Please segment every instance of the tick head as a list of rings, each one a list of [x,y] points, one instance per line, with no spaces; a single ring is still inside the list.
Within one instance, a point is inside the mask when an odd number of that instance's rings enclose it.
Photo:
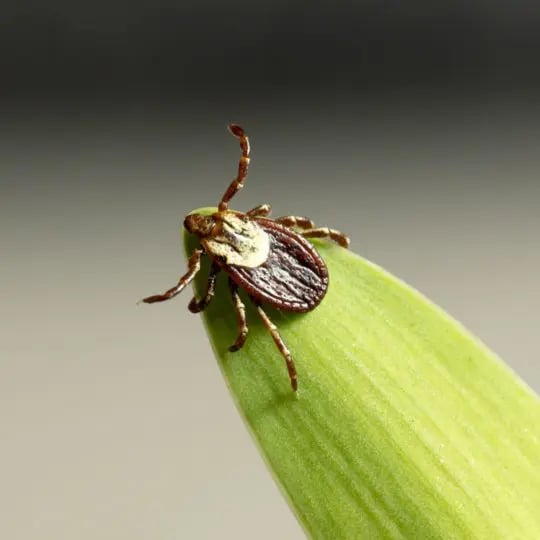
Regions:
[[[184,220],[183,224],[185,228],[189,233],[197,235],[199,238],[203,238],[209,236],[211,232],[215,225],[215,219],[211,216],[206,216],[198,213],[188,214]]]

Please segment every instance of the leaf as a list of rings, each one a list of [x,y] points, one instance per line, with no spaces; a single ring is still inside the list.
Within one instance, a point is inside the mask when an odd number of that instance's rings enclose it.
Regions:
[[[320,539],[385,538],[435,539],[464,538],[539,539],[540,535],[540,404],[538,397],[474,337],[426,298],[377,266],[340,247],[322,241],[314,243],[329,267],[330,283],[329,292],[319,307],[307,314],[292,314],[266,309],[294,356],[299,378],[299,390],[296,396],[291,390],[284,362],[254,310],[248,307],[249,336],[243,349],[234,353],[227,352],[237,335],[236,318],[223,274],[218,280],[216,297],[203,314],[211,344],[232,395],[271,470],[309,536]],[[204,291],[208,266],[203,267],[195,283],[199,295]],[[186,248],[189,253],[198,241],[187,235]]]

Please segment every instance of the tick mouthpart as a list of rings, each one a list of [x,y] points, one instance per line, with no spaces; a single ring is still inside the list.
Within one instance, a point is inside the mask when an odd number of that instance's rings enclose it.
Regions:
[[[194,214],[190,214],[185,218],[183,223],[184,227],[190,234],[194,234],[200,236],[207,236],[211,231],[215,224],[214,219],[210,216],[205,216],[201,214],[195,213]]]
[[[194,227],[195,225],[194,220],[195,214],[192,215],[188,215],[184,220],[183,225],[186,230],[193,235],[194,231]]]

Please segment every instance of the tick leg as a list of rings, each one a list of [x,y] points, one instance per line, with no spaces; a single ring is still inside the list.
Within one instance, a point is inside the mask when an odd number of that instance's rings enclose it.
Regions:
[[[292,216],[285,216],[274,219],[276,222],[283,225],[287,227],[297,227],[301,229],[310,229],[315,228],[314,222],[310,219],[306,217]]]
[[[193,297],[188,306],[189,311],[193,313],[199,313],[205,309],[212,299],[215,293],[215,287],[217,275],[220,271],[220,267],[216,263],[212,263],[209,274],[207,283],[207,287],[206,292],[203,298],[199,301],[197,301],[196,297]]]
[[[238,293],[238,286],[229,278],[228,283],[236,311],[239,331],[238,336],[233,345],[229,347],[229,351],[233,352],[237,351],[243,347],[247,336],[248,330],[247,322],[246,321],[245,306]]]
[[[239,139],[242,154],[239,161],[237,177],[231,182],[220,202],[218,208],[220,212],[228,209],[228,203],[237,192],[243,187],[243,183],[246,177],[250,160],[250,147],[249,140],[243,129],[239,126],[231,123],[228,127],[230,132]]]
[[[252,299],[256,306],[260,316],[265,326],[270,333],[281,354],[285,360],[291,385],[293,391],[297,391],[298,385],[296,369],[290,352],[280,335],[276,327],[256,300]]]
[[[313,228],[305,230],[300,233],[303,236],[307,238],[329,238],[344,248],[348,248],[350,243],[350,239],[345,235],[339,231],[325,227],[318,228]]]
[[[247,212],[247,215],[252,218],[261,217],[268,217],[271,213],[271,206],[268,204],[262,204],[252,209]]]
[[[350,241],[348,237],[339,231],[325,227],[316,228],[314,222],[310,219],[306,217],[290,216],[285,216],[274,219],[276,222],[287,227],[296,227],[303,230],[300,234],[307,238],[329,238],[343,247],[348,248],[350,243]]]
[[[180,278],[177,285],[168,290],[164,293],[160,295],[155,295],[144,298],[141,302],[150,303],[161,302],[172,298],[180,293],[184,289],[186,285],[190,283],[200,269],[200,263],[201,255],[204,253],[202,249],[196,249],[189,258],[188,263],[188,272]]]

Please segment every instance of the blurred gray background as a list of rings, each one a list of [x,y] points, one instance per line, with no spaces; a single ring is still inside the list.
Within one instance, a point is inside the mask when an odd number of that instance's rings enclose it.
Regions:
[[[0,346],[0,537],[8,539],[301,539],[304,535],[273,483],[230,400],[198,317],[186,311],[189,293],[163,306],[135,306],[137,299],[172,286],[185,269],[180,232],[181,219],[190,209],[216,204],[235,172],[239,151],[237,142],[224,129],[229,121],[241,122],[252,138],[253,160],[246,188],[233,202],[239,210],[270,201],[277,215],[303,214],[351,234],[353,249],[410,283],[455,316],[509,363],[534,390],[540,390],[539,346],[540,114],[538,58],[540,11],[532,1],[412,2],[253,3],[105,2],[50,2],[3,3],[0,13],[0,186],[1,267]]]

